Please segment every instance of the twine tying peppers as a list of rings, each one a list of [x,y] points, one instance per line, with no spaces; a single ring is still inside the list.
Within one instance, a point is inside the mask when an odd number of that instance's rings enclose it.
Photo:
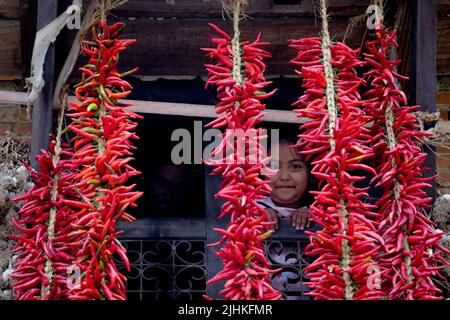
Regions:
[[[216,128],[225,127],[225,132],[221,134],[222,142],[212,151],[212,156],[223,155],[229,146],[234,151],[227,159],[206,161],[204,162],[215,167],[213,174],[222,174],[222,182],[216,198],[220,197],[225,200],[218,218],[230,215],[230,221],[226,230],[216,228],[215,231],[223,235],[222,240],[210,246],[226,244],[215,254],[223,260],[223,270],[207,282],[209,284],[220,281],[226,281],[223,289],[220,293],[225,299],[238,300],[273,300],[281,298],[281,294],[272,288],[269,276],[278,270],[270,270],[270,265],[265,256],[262,241],[272,233],[266,229],[268,225],[266,213],[255,201],[262,199],[271,191],[266,181],[260,178],[261,171],[267,169],[260,141],[234,141],[234,134],[240,129],[246,134],[253,133],[255,138],[262,136],[260,128],[255,130],[255,125],[261,121],[265,105],[259,101],[274,94],[263,92],[264,87],[271,83],[266,81],[263,75],[265,68],[263,58],[270,57],[270,53],[260,48],[268,43],[261,41],[261,35],[252,43],[246,41],[240,42],[238,24],[241,7],[240,0],[234,1],[233,22],[235,32],[233,39],[225,32],[214,25],[209,24],[221,37],[210,37],[216,48],[202,49],[207,51],[210,58],[218,61],[215,65],[207,64],[208,78],[206,85],[217,85],[219,102],[216,107],[216,113],[220,114],[219,118],[206,125]],[[240,143],[245,144],[243,160],[236,151]],[[252,158],[258,160],[253,163]]]

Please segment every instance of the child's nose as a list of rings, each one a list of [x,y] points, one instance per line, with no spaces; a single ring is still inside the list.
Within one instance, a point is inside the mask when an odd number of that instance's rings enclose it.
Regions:
[[[286,170],[280,170],[280,180],[288,180],[290,177],[289,172]]]

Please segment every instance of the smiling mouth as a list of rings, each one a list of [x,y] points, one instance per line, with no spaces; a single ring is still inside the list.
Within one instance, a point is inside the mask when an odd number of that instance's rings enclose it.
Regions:
[[[292,186],[279,186],[275,188],[279,189],[293,189],[296,187]]]

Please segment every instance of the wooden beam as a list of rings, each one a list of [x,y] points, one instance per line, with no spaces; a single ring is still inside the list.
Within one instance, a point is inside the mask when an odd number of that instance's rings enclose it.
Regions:
[[[117,230],[124,230],[119,239],[146,239],[151,238],[155,239],[166,238],[174,238],[191,239],[195,238],[202,239],[206,239],[206,229],[205,218],[140,218],[133,222],[118,221],[117,226]],[[279,223],[279,229],[268,238],[269,241],[278,240],[303,240],[309,238],[305,231],[314,231],[318,229],[317,224],[313,224],[309,229],[296,231],[293,227],[290,218],[280,218]]]
[[[129,110],[140,113],[163,114],[170,115],[197,117],[215,118],[219,116],[215,113],[214,106],[208,105],[200,105],[177,103],[148,101],[128,100],[122,100],[125,102],[133,103],[133,106],[127,107]],[[297,118],[295,113],[291,111],[287,111],[266,109],[264,119],[263,121],[285,123],[305,123],[307,119],[301,119]]]
[[[205,63],[210,63],[209,59],[200,48],[212,47],[208,34],[215,34],[208,24],[210,22],[214,23],[228,32],[231,32],[231,23],[220,18],[206,19],[166,19],[160,20],[143,18],[129,21],[120,19],[127,24],[123,34],[123,38],[135,38],[139,41],[120,57],[120,70],[128,70],[137,66],[141,69],[137,75],[148,76],[206,76]],[[294,67],[289,61],[295,57],[296,50],[289,48],[287,40],[315,36],[320,33],[320,23],[315,17],[303,17],[301,18],[261,18],[249,19],[241,23],[241,39],[254,40],[260,31],[262,35],[262,39],[270,43],[266,48],[273,56],[265,60],[267,68],[265,76],[278,75],[295,75]],[[347,28],[348,18],[334,18],[330,22],[331,37],[336,41],[342,41]],[[355,48],[360,47],[365,25],[363,24],[353,31],[347,38],[346,43]],[[74,35],[68,35],[62,39],[60,56],[65,58],[72,43]],[[72,83],[76,81],[81,77],[78,68],[87,63],[87,56],[81,56],[71,78]]]
[[[215,17],[223,17],[222,9],[219,1],[189,0],[175,0],[172,5],[166,1],[160,0],[131,0],[111,12],[120,17],[206,17],[210,18]],[[273,0],[252,0],[246,10],[246,14],[252,17],[258,17],[295,16],[313,16],[317,14],[313,1],[302,1],[298,4],[284,5],[275,5]],[[369,0],[330,0],[328,10],[329,14],[333,16],[344,16],[349,17],[363,14],[370,2]]]
[[[125,222],[121,221],[117,223],[117,230],[122,230],[125,232],[119,237],[123,239],[168,238],[179,238],[190,239],[194,238],[205,239],[205,219],[201,218],[142,218],[132,222]]]
[[[45,85],[33,107],[32,120],[32,138],[30,156],[31,162],[31,166],[38,170],[38,164],[34,157],[40,152],[41,148],[47,149],[50,139],[50,135],[52,128],[52,104],[54,73],[54,67],[55,51],[53,45],[48,48],[43,70]],[[37,13],[37,30],[41,29],[56,18],[57,14],[57,0],[38,0]]]
[[[437,36],[437,0],[431,0],[427,1],[419,0],[413,0],[412,37],[411,97],[412,104],[421,106],[421,111],[432,113],[436,111],[436,58]],[[425,148],[424,152],[428,152],[424,166],[430,169],[424,172],[425,177],[435,176],[436,172],[436,159],[434,147]],[[433,186],[427,190],[428,195],[434,198],[436,197],[436,181],[434,180],[429,183]]]
[[[27,94],[23,92],[8,91],[0,90],[0,104],[17,104],[24,105],[26,104],[26,100]]]
[[[148,114],[158,114],[180,116],[199,117],[214,118],[218,117],[212,105],[200,105],[180,103],[134,100],[127,100],[125,99],[121,102],[133,104],[134,105],[126,108],[137,113]],[[264,121],[284,123],[305,123],[307,119],[301,118],[297,118],[294,112],[280,110],[266,109],[265,114]],[[27,93],[8,91],[0,91],[0,104],[26,104]],[[75,96],[69,96],[69,101],[76,101]]]

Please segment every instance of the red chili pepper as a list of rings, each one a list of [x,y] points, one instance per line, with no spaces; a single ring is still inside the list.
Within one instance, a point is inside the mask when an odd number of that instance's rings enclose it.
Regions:
[[[359,269],[359,274],[352,273],[352,266],[364,259],[367,253],[377,253],[379,245],[375,241],[380,241],[380,237],[363,231],[376,229],[370,217],[374,215],[371,211],[373,207],[361,200],[366,194],[364,189],[354,187],[353,182],[365,178],[352,175],[353,170],[363,170],[376,174],[372,168],[360,162],[373,158],[374,154],[370,145],[372,138],[363,127],[371,120],[361,108],[362,102],[358,91],[360,85],[364,83],[357,75],[353,68],[361,66],[365,63],[357,58],[357,52],[340,43],[333,44],[329,48],[331,55],[330,63],[334,72],[334,92],[336,97],[328,97],[323,54],[322,41],[319,37],[290,41],[290,46],[300,51],[291,62],[302,69],[296,71],[303,79],[304,95],[293,104],[298,117],[308,118],[310,120],[300,127],[299,142],[296,146],[301,154],[314,165],[311,172],[319,181],[319,191],[313,192],[316,201],[311,205],[311,219],[321,226],[322,230],[309,233],[312,237],[311,242],[306,249],[307,254],[320,256],[303,270],[310,279],[308,284],[313,290],[307,294],[319,299],[348,299],[365,298],[357,288],[367,288],[369,274],[364,273],[364,269]],[[335,100],[337,110],[335,123],[330,124],[331,112],[326,98]],[[382,290],[375,290],[369,297],[379,299],[386,295]],[[341,265],[339,277],[334,272],[333,265]],[[335,127],[330,133],[330,125]],[[330,140],[334,142],[334,148],[330,144]],[[330,283],[335,283],[332,291]]]
[[[70,102],[69,116],[74,119],[68,128],[75,133],[73,151],[63,144],[61,154],[68,157],[53,167],[53,158],[56,142],[52,141],[48,150],[38,157],[41,173],[29,168],[36,185],[26,195],[16,199],[27,201],[19,213],[20,219],[14,222],[25,236],[17,236],[18,243],[14,251],[21,251],[15,272],[22,279],[15,287],[18,299],[101,299],[125,299],[125,277],[117,271],[112,258],[116,253],[129,269],[125,249],[117,242],[115,224],[118,219],[134,220],[124,210],[143,194],[132,190],[134,186],[124,186],[128,178],[139,173],[128,164],[133,147],[130,140],[138,137],[132,132],[137,125],[131,120],[142,117],[127,110],[118,100],[129,94],[131,86],[120,78],[137,70],[135,69],[121,75],[115,68],[118,54],[136,41],[115,39],[124,24],[118,23],[101,32],[93,28],[94,41],[85,41],[81,49],[91,57],[90,63],[81,69],[83,82],[76,86],[76,96],[80,103]],[[69,289],[66,284],[68,272],[73,264],[81,270],[81,284]],[[56,211],[53,237],[49,238],[47,227],[51,209]],[[57,199],[50,199],[52,184],[58,182]],[[27,272],[30,267],[38,268],[40,275],[36,277],[35,272]],[[111,178],[101,185],[101,178],[109,174]],[[31,225],[30,229],[20,226],[24,224]],[[44,289],[48,289],[45,296],[41,297]],[[100,279],[111,279],[106,284]],[[48,271],[52,273],[51,280],[47,275]],[[105,25],[102,21],[98,26]]]
[[[431,186],[421,177],[426,154],[421,151],[422,139],[431,133],[421,131],[417,122],[416,115],[412,113],[417,107],[407,107],[406,96],[398,86],[396,79],[401,80],[406,79],[395,72],[395,68],[401,61],[391,60],[391,50],[396,47],[395,32],[389,33],[378,27],[375,31],[376,39],[366,43],[365,61],[372,69],[363,76],[371,86],[367,92],[364,106],[373,119],[375,124],[372,128],[371,134],[374,138],[372,142],[377,161],[376,174],[371,182],[384,188],[384,193],[377,202],[379,216],[376,220],[378,234],[382,236],[387,249],[379,257],[380,265],[387,270],[384,277],[383,288],[388,294],[388,299],[442,299],[431,277],[438,274],[436,266],[441,257],[438,241],[442,235],[436,232],[432,222],[421,213],[428,207],[431,199],[427,197],[424,189]],[[389,141],[386,120],[389,111],[393,120],[392,129],[395,141]],[[428,284],[423,288],[417,284],[422,280]],[[420,272],[414,267],[416,263],[424,268]],[[428,247],[434,249],[430,255],[427,251]],[[417,257],[411,262],[411,257]],[[425,179],[430,181],[433,177]],[[397,189],[398,195],[394,195]]]
[[[208,161],[207,164],[216,166],[212,174],[222,174],[221,190],[216,194],[216,198],[222,197],[225,201],[218,219],[230,214],[230,222],[226,230],[216,228],[215,231],[223,235],[222,239],[208,246],[214,246],[225,242],[224,246],[215,254],[223,260],[224,269],[215,276],[207,284],[226,280],[225,289],[219,293],[225,298],[233,300],[240,299],[244,300],[257,299],[280,299],[282,295],[269,285],[270,266],[263,254],[263,247],[261,241],[270,234],[263,232],[267,229],[265,211],[258,207],[255,200],[260,199],[271,191],[266,182],[257,177],[262,169],[266,167],[263,161],[247,161],[251,158],[247,154],[239,156],[235,153],[226,158],[219,161]],[[231,37],[215,25],[210,24],[222,38],[211,37],[212,42],[218,47],[203,50],[207,52],[209,57],[216,60],[216,64],[205,64],[208,74],[207,86],[212,84],[217,85],[219,102],[216,107],[216,112],[220,117],[205,126],[218,128],[226,126],[228,130],[222,135],[223,139],[211,155],[222,154],[225,149],[230,147],[234,150],[234,142],[229,138],[235,130],[242,130],[247,133],[251,131],[257,135],[261,135],[261,129],[257,130],[253,127],[261,121],[264,105],[259,101],[273,95],[274,91],[266,94],[262,89],[271,82],[265,81],[263,74],[265,67],[262,59],[271,55],[259,47],[268,44],[261,41],[260,35],[253,43],[245,42],[241,43],[242,52],[241,56],[243,68],[243,81],[240,85],[232,77],[232,69],[233,53],[231,49]],[[258,144],[253,145],[249,144],[246,148],[246,152],[256,152],[260,150]],[[248,250],[252,250],[252,254],[248,255]]]

